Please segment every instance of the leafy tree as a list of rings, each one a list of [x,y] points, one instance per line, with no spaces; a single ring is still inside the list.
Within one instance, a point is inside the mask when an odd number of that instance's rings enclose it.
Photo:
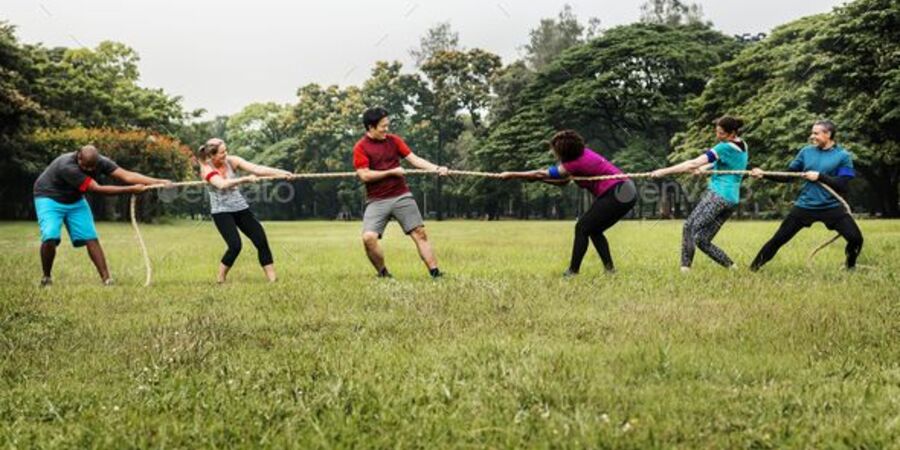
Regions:
[[[33,128],[45,122],[49,116],[47,112],[34,96],[35,74],[29,52],[20,45],[15,35],[13,26],[0,21],[0,171],[3,175],[4,183],[0,184],[0,196],[3,200],[0,217],[9,218],[18,218],[27,214],[27,203],[17,200],[26,195],[30,187],[27,166],[37,166],[34,155],[27,150],[27,136]]]
[[[421,108],[421,102],[428,97],[427,86],[418,74],[402,74],[402,63],[378,61],[373,69],[370,78],[365,81],[361,89],[362,100],[366,108],[380,106],[389,111],[391,115],[392,132],[399,134],[408,139],[408,133],[415,119],[413,115]]]
[[[40,155],[42,160],[48,161],[60,155],[88,144],[95,145],[103,155],[111,158],[124,168],[162,178],[181,180],[195,176],[190,164],[192,153],[190,149],[179,141],[170,137],[156,133],[139,130],[128,131],[104,129],[71,128],[66,130],[43,129],[37,131],[29,138],[29,150]],[[129,196],[88,196],[96,216],[100,218],[125,220],[129,217],[128,212]],[[142,219],[150,219],[150,212],[161,213],[165,206],[158,202],[155,191],[142,195]],[[31,176],[35,177],[45,168],[43,164],[28,167]]]
[[[527,67],[524,61],[517,61],[497,70],[491,82],[494,94],[494,98],[490,101],[489,114],[490,123],[497,123],[510,119],[523,105],[522,92],[534,79],[535,73]]]
[[[229,117],[227,124],[227,133],[223,136],[234,153],[252,159],[255,154],[270,146],[290,137],[293,118],[290,106],[270,102],[268,103],[253,103],[245,107],[239,112]]]
[[[812,122],[822,118],[833,118],[839,126],[838,140],[854,153],[857,170],[873,189],[867,194],[850,198],[857,204],[866,197],[877,200],[871,206],[888,216],[896,216],[899,160],[898,133],[900,122],[900,72],[898,68],[898,4],[889,1],[861,0],[833,12],[804,18],[776,28],[767,38],[746,48],[735,59],[713,69],[713,77],[703,94],[690,104],[692,119],[686,131],[676,136],[677,151],[674,158],[682,158],[710,144],[711,120],[726,113],[742,116],[746,120],[745,137],[751,150],[751,164],[774,170],[783,169],[807,140]],[[796,186],[755,182],[753,194],[755,199],[785,209],[795,194]]]
[[[365,108],[360,90],[354,86],[344,89],[334,86],[323,88],[315,84],[309,84],[298,89],[298,100],[293,109],[293,124],[292,135],[297,142],[283,148],[289,150],[296,170],[310,172],[352,171],[352,147],[362,134],[361,115]],[[301,195],[307,194],[307,210],[314,209],[316,214],[334,217],[340,212],[359,212],[362,201],[361,185],[354,179],[318,181],[314,183],[300,183]]]
[[[537,73],[534,80],[520,93],[521,107],[511,118],[493,126],[485,150],[499,153],[493,158],[482,157],[485,170],[499,170],[504,168],[495,164],[502,161],[538,162],[548,154],[544,145],[527,146],[519,140],[518,135],[530,136],[531,130],[542,130],[543,136],[536,142],[545,142],[555,129],[574,128],[583,134],[589,145],[628,170],[663,165],[670,148],[669,139],[686,125],[689,118],[684,104],[702,92],[710,75],[711,68],[729,59],[741,46],[736,40],[703,26],[673,26],[634,24],[608,30],[603,36],[569,49],[545,69]],[[620,149],[633,149],[620,160],[617,153]]]
[[[458,33],[453,31],[449,22],[442,22],[427,30],[426,35],[420,38],[420,44],[418,48],[414,48],[409,51],[410,55],[414,59],[416,67],[420,66],[439,52],[453,51],[460,50]]]
[[[185,118],[180,97],[170,97],[161,90],[141,87],[137,84],[139,77],[138,63],[139,57],[134,50],[120,43],[104,41],[94,49],[83,48],[71,49],[45,49],[39,46],[31,47],[39,73],[38,94],[41,103],[48,108],[63,112],[69,123],[89,127],[144,128],[167,132]]]
[[[424,63],[421,68],[428,80],[430,93],[422,104],[422,115],[427,118],[433,132],[433,154],[430,155],[436,164],[443,165],[454,159],[452,155],[447,155],[447,145],[457,139],[464,130],[464,123],[460,115],[462,111],[471,122],[473,132],[477,135],[482,135],[485,129],[484,114],[491,101],[490,83],[501,64],[499,56],[477,49],[466,51],[439,51]],[[435,201],[438,219],[443,218],[442,178],[435,178]]]
[[[641,21],[645,23],[674,26],[683,25],[687,25],[710,24],[704,21],[702,8],[699,4],[693,3],[686,3],[679,0],[648,0],[641,7]]]
[[[889,0],[860,0],[835,10],[833,26],[822,29],[821,39],[816,42],[822,52],[828,55],[832,63],[816,89],[835,98],[836,108],[832,115],[857,159],[856,163],[859,171],[872,187],[875,209],[890,217],[900,217],[900,202],[897,197],[900,184],[900,2]]]
[[[541,20],[538,27],[529,32],[529,43],[525,45],[526,55],[525,59],[531,69],[539,70],[545,67],[565,50],[584,41],[586,29],[578,20],[569,4],[565,4],[556,18],[546,18]],[[591,19],[592,33],[596,33],[596,28],[599,24],[598,19]]]

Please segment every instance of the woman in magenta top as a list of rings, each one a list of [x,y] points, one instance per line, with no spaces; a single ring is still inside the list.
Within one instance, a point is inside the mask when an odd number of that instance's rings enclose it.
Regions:
[[[631,210],[636,202],[636,188],[633,182],[627,178],[590,181],[577,179],[576,184],[592,193],[595,199],[590,209],[579,218],[576,226],[570,265],[564,276],[572,276],[578,274],[590,240],[597,251],[607,272],[615,271],[607,240],[603,233],[615,224]],[[558,185],[564,185],[571,181],[569,177],[587,177],[622,174],[621,170],[593,150],[586,148],[582,137],[574,130],[563,130],[554,135],[551,141],[551,148],[560,163],[547,169],[524,172],[504,172],[501,177],[507,179],[518,179],[539,180]]]

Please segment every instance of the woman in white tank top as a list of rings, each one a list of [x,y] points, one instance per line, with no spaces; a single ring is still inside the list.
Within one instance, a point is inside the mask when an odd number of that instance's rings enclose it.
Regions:
[[[238,189],[239,185],[256,181],[258,176],[272,176],[283,175],[290,177],[290,172],[251,163],[239,157],[228,155],[225,142],[217,138],[212,138],[198,149],[198,158],[201,167],[200,176],[209,183],[208,189],[210,201],[212,218],[228,247],[220,262],[217,278],[218,283],[224,283],[230,269],[241,251],[242,245],[238,230],[248,237],[257,249],[259,262],[269,280],[274,282],[276,278],[274,262],[264,229],[250,210],[249,205]],[[251,174],[250,176],[238,177],[235,170],[242,170]]]

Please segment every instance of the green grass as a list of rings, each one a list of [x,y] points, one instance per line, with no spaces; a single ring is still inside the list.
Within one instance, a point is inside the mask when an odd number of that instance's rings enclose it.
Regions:
[[[52,289],[37,288],[40,271],[36,223],[0,224],[0,447],[314,447],[332,447],[900,448],[900,221],[861,221],[866,241],[857,273],[842,272],[843,241],[833,244],[806,267],[807,252],[830,235],[820,224],[802,232],[759,274],[745,270],[754,254],[778,226],[777,222],[729,222],[716,239],[744,269],[733,273],[720,268],[699,252],[692,274],[678,273],[680,222],[624,222],[608,233],[619,274],[605,276],[592,249],[578,278],[563,281],[573,227],[571,222],[429,222],[428,229],[447,278],[434,283],[418,260],[412,243],[392,224],[383,243],[395,280],[375,280],[358,239],[360,223],[318,222],[266,223],[281,280],[267,285],[248,241],[227,285],[214,285],[214,271],[225,245],[209,222],[142,227],[155,265],[154,285],[143,289],[143,262],[128,224],[99,224],[102,239],[117,286],[102,288],[84,250],[61,246]]]

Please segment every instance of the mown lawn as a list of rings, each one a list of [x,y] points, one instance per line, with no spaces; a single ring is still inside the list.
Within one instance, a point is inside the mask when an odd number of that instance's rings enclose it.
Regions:
[[[142,289],[143,265],[130,225],[102,223],[100,232],[117,286],[103,288],[83,251],[61,246],[52,288],[41,289],[37,226],[33,223],[0,223],[0,447],[83,447],[336,447],[843,448],[900,448],[900,221],[860,221],[866,240],[858,272],[842,271],[843,241],[833,244],[806,267],[807,253],[830,235],[820,224],[802,232],[759,274],[745,268],[779,223],[730,221],[717,240],[743,268],[734,272],[721,269],[699,252],[693,273],[678,272],[681,221],[624,222],[608,233],[619,273],[605,276],[592,249],[579,278],[562,279],[570,249],[572,222],[429,222],[427,226],[447,278],[434,283],[418,260],[412,243],[392,223],[384,242],[394,280],[376,280],[361,247],[358,222],[266,222],[281,279],[273,285],[265,283],[248,240],[228,285],[216,286],[213,275],[224,245],[210,221],[142,226],[154,263],[154,285]]]

